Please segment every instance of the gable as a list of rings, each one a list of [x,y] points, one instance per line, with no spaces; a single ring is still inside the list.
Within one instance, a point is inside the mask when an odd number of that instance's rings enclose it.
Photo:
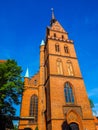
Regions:
[[[58,21],[56,21],[52,24],[51,28],[52,30],[59,31],[65,33],[67,33],[64,29],[60,24]]]

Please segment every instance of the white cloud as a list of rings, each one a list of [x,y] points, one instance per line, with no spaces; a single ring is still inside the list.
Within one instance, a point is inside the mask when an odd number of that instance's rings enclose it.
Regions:
[[[93,108],[93,115],[98,116],[98,103],[96,103],[94,104],[95,108]]]
[[[88,95],[89,97],[94,96],[98,97],[98,88],[95,88],[91,90],[88,92]]]
[[[98,103],[93,104],[97,107],[98,107]]]
[[[92,99],[93,102],[95,107],[93,109],[93,115],[98,116],[98,99],[97,101],[98,97],[98,88],[95,88],[93,89],[88,92],[88,96]]]

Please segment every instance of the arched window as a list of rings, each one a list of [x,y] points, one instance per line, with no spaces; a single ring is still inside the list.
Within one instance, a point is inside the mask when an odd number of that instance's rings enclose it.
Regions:
[[[65,44],[64,49],[65,54],[66,53],[69,53],[68,45],[67,47]]]
[[[64,35],[62,35],[62,41],[64,39]]]
[[[74,98],[72,88],[70,83],[68,82],[66,82],[64,89],[64,91],[66,103],[74,103]]]
[[[57,73],[59,74],[63,74],[62,63],[63,62],[59,59],[57,59]]]
[[[34,120],[30,120],[30,123],[37,123],[38,115],[38,99],[37,94],[36,96],[35,94],[31,96],[30,103],[30,116],[34,117]]]
[[[54,38],[56,38],[56,33],[54,33]]]
[[[55,44],[55,51],[58,52],[60,51],[59,44]]]
[[[73,68],[71,61],[67,61],[67,68],[69,76],[73,76],[74,75]]]

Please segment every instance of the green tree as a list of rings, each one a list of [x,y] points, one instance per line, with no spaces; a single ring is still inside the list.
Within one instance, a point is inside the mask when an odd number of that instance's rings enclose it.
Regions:
[[[92,110],[95,115],[97,114],[96,110],[94,110],[95,106],[92,99],[89,98],[90,106]]]
[[[14,129],[12,130],[18,130],[18,126],[16,125],[14,125]]]
[[[5,62],[0,64],[0,114],[15,115],[15,109],[14,105],[18,105],[20,102],[20,98],[22,94],[23,88],[23,83],[21,75],[22,71],[21,67],[16,64],[18,63],[14,60],[8,60]]]
[[[95,107],[93,102],[92,99],[89,98],[90,106],[92,110],[94,107]]]

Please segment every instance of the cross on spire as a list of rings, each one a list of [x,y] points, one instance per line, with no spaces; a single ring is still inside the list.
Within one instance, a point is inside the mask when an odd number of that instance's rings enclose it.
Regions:
[[[51,25],[56,22],[56,20],[54,14],[54,10],[55,9],[51,8],[52,14],[51,24],[49,25],[53,26]]]
[[[55,19],[54,13],[54,9],[52,8],[51,7],[52,15],[52,19]]]

